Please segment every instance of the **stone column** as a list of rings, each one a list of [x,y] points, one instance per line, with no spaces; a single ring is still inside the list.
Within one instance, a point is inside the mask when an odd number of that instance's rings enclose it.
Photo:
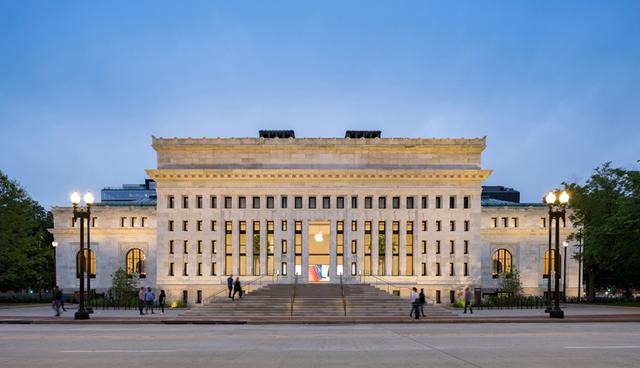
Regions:
[[[379,226],[378,221],[379,223],[379,219],[377,216],[371,219],[372,224],[371,235],[371,275],[378,275],[378,271],[379,241],[380,237]]]
[[[231,272],[235,275],[239,275],[239,224],[237,219],[234,215],[231,221],[232,221],[232,269],[234,270]]]

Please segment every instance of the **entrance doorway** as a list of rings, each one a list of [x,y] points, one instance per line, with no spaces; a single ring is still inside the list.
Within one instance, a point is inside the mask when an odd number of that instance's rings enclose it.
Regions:
[[[308,265],[308,278],[309,282],[329,282],[330,280],[329,274],[330,270],[330,221],[310,221],[308,229],[308,248],[309,252]]]

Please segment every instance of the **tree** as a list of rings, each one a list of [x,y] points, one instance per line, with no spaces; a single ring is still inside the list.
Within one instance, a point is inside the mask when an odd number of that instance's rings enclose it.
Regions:
[[[52,235],[46,230],[53,227],[53,215],[28,196],[27,192],[15,181],[9,179],[7,175],[0,171],[0,290],[34,289],[40,292],[48,286],[52,286],[54,282]]]
[[[582,238],[584,248],[583,259],[587,281],[587,293],[590,300],[594,300],[596,288],[612,286],[625,289],[629,296],[632,288],[640,286],[640,269],[637,265],[640,261],[640,177],[639,171],[630,171],[611,167],[611,163],[606,163],[596,169],[588,181],[583,186],[576,183],[564,183],[565,189],[571,193],[570,206],[572,210],[570,218],[577,230],[571,235],[573,239]]]
[[[136,292],[136,285],[134,285],[135,280],[128,276],[126,271],[120,267],[113,275],[112,282],[112,286],[110,290],[109,295],[110,299],[117,305],[124,305],[131,300],[135,296]]]
[[[501,290],[510,294],[511,296],[516,297],[520,296],[522,293],[522,283],[521,283],[519,270],[514,266],[511,273],[506,274],[504,273],[499,275],[499,282],[501,286]]]

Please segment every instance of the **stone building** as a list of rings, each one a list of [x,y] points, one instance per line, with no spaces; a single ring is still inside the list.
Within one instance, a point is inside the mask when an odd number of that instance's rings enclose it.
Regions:
[[[156,182],[157,201],[102,202],[93,206],[91,230],[92,260],[95,259],[93,286],[100,292],[110,287],[112,274],[120,267],[141,277],[142,283],[164,289],[171,299],[184,299],[197,304],[226,288],[228,274],[238,275],[247,284],[269,283],[318,282],[370,283],[405,295],[410,285],[424,288],[428,298],[445,303],[458,298],[467,286],[479,293],[492,293],[500,288],[500,276],[519,269],[525,293],[542,295],[547,285],[545,261],[548,239],[547,207],[541,204],[524,204],[481,198],[481,186],[492,171],[481,168],[481,155],[486,146],[485,138],[469,139],[382,138],[368,133],[354,138],[289,138],[274,134],[259,138],[153,138],[153,147],[157,153],[157,168],[146,171]],[[57,242],[57,283],[65,289],[77,289],[76,260],[79,248],[78,228],[71,220],[71,207],[54,207],[54,235]],[[567,257],[567,295],[576,295],[578,268],[572,257]],[[570,232],[570,224],[562,224],[562,241]]]

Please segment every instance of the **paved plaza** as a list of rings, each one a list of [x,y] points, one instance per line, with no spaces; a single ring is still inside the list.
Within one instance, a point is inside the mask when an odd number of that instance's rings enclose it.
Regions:
[[[440,325],[377,324],[357,325],[225,325],[182,325],[178,326],[154,325],[0,325],[0,366],[4,368],[19,367],[166,367],[193,366],[216,367],[419,367],[577,367],[637,367],[640,360],[640,323],[590,324],[470,324]]]

